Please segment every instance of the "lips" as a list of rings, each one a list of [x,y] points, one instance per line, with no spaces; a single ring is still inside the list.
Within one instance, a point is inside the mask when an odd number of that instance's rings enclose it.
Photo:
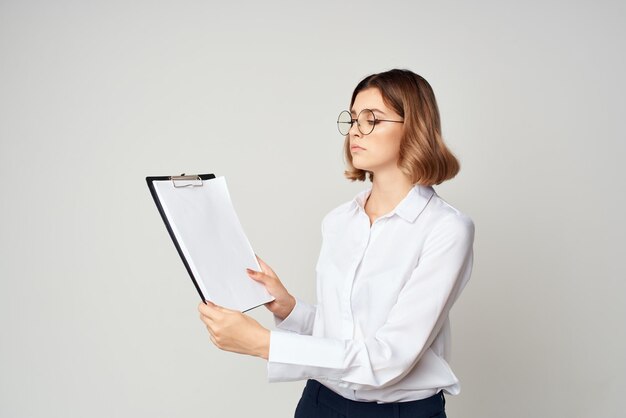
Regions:
[[[361,147],[356,145],[352,145],[351,148],[351,150],[360,149],[364,150],[365,149]]]

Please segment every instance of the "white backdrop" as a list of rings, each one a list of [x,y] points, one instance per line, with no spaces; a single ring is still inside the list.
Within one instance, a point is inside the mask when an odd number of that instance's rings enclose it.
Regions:
[[[430,81],[439,101],[445,139],[462,163],[460,175],[435,189],[442,197],[474,219],[476,227],[474,276],[452,312],[453,368],[462,381],[462,394],[448,398],[448,416],[466,418],[552,416],[620,416],[626,371],[625,302],[624,142],[626,5],[620,1],[325,2],[93,1],[0,1],[0,417],[153,417],[230,416],[291,417],[305,382],[267,384],[265,361],[215,350],[197,313],[198,298],[146,188],[144,176],[207,172],[226,176],[235,206],[255,251],[276,270],[291,292],[314,302],[314,268],[320,247],[320,223],[323,215],[367,186],[343,179],[342,140],[333,121],[348,104],[353,87],[366,75],[396,67],[412,69]],[[252,315],[270,328],[270,314],[259,308]]]

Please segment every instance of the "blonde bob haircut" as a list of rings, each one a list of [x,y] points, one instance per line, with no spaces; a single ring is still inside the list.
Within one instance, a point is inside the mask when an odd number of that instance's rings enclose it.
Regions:
[[[349,109],[351,109],[359,92],[369,88],[377,88],[381,93],[384,103],[404,119],[398,162],[398,168],[412,179],[413,184],[437,185],[456,176],[460,169],[459,161],[445,145],[441,133],[440,116],[434,93],[430,85],[423,77],[408,70],[393,69],[388,71],[369,75],[357,85],[352,95]],[[345,177],[352,181],[364,181],[367,173],[370,181],[373,181],[374,172],[358,169],[353,166],[348,133],[345,140],[344,149],[348,169],[344,172]]]

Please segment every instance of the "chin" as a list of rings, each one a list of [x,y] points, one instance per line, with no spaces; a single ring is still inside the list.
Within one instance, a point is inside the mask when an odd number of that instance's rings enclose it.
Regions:
[[[361,158],[358,158],[361,156],[352,156],[352,164],[355,168],[363,170],[367,170],[368,168],[366,164],[363,164],[363,162]]]
[[[354,164],[354,161],[352,164],[354,168],[361,170],[367,171],[371,171],[369,167],[358,164]]]
[[[364,164],[360,164],[353,159],[352,164],[354,168],[366,171],[372,171],[372,167],[370,165]]]

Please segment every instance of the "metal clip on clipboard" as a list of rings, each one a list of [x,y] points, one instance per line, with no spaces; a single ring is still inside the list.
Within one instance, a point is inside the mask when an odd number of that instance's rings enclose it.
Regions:
[[[177,188],[186,187],[203,187],[203,182],[202,178],[198,175],[186,175],[183,173],[179,176],[170,176],[170,180],[172,181],[173,186]],[[188,182],[191,181],[196,183],[190,183],[182,185],[177,185],[176,182],[184,181]]]

